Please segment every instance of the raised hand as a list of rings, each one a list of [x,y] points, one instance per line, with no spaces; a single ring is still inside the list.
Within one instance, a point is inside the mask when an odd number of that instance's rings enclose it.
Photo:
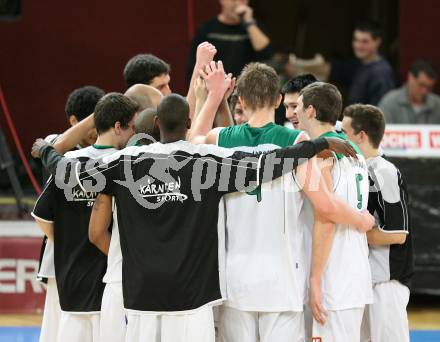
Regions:
[[[225,101],[227,101],[229,97],[230,97],[234,90],[236,85],[236,77],[232,78],[232,74],[228,74],[228,78],[229,76],[231,79],[231,84],[225,93],[224,98]]]
[[[202,67],[206,66],[208,64],[212,61],[217,51],[214,45],[213,45],[208,42],[204,42],[200,44],[199,44],[197,48],[196,57],[196,64]]]
[[[209,93],[215,94],[219,96],[223,97],[228,89],[231,85],[232,81],[231,76],[233,75],[226,75],[221,61],[216,62],[212,61],[203,69],[200,70],[200,75],[204,80]]]

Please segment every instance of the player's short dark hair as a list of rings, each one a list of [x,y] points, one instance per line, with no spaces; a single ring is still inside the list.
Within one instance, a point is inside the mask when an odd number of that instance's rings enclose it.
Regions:
[[[128,124],[139,109],[138,104],[122,94],[113,92],[106,95],[97,103],[95,110],[94,122],[98,134],[102,134],[112,128],[119,121],[122,128],[127,128]]]
[[[340,116],[342,109],[342,97],[337,87],[329,83],[321,82],[314,82],[300,91],[300,93],[303,97],[304,109],[312,105],[316,111],[316,120],[323,122],[327,122],[334,125]]]
[[[127,87],[128,88],[135,84],[144,84],[149,85],[154,78],[163,74],[170,74],[170,66],[165,62],[161,59],[151,54],[138,54],[130,59],[125,66],[123,74]]]
[[[164,97],[161,101],[157,108],[157,115],[160,120],[160,125],[163,130],[168,131],[172,131],[178,128],[184,127],[187,123],[189,116],[189,105],[185,97],[174,93]]]
[[[74,115],[79,122],[94,112],[95,107],[98,102],[105,94],[103,90],[94,86],[85,86],[74,90],[74,91],[69,94],[65,107],[65,111],[68,117]]]
[[[376,21],[371,20],[369,21],[362,21],[356,24],[354,30],[370,33],[371,37],[374,39],[381,38],[383,37],[382,28],[380,24]]]
[[[343,113],[344,117],[348,117],[352,119],[351,125],[356,135],[357,134],[362,131],[366,133],[370,141],[374,148],[378,148],[382,140],[385,130],[385,120],[383,112],[377,107],[372,105],[354,104],[346,107]]]
[[[428,77],[432,79],[436,79],[438,75],[438,73],[436,69],[433,64],[429,61],[424,59],[417,59],[412,65],[410,69],[410,72],[413,76],[418,77],[420,73],[425,73]]]
[[[294,93],[298,93],[304,88],[310,84],[311,84],[318,81],[314,75],[310,74],[304,74],[293,78],[288,81],[285,84],[281,90],[282,94]]]
[[[278,76],[273,68],[265,64],[256,62],[258,63],[251,63],[245,66],[240,75],[237,81],[237,89],[236,89],[238,96],[242,98],[250,108],[252,110],[259,108],[263,108],[267,106],[275,106],[279,95],[280,95],[280,88]]]

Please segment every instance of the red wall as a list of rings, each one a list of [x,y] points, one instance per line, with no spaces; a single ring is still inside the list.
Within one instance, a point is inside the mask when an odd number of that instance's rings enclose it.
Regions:
[[[436,0],[424,0],[420,1],[414,0],[401,0],[400,33],[400,74],[402,82],[406,80],[406,75],[412,63],[419,58],[425,58],[431,60],[440,72],[440,47],[438,43],[440,35],[440,27],[438,22],[440,14],[440,1]],[[437,82],[436,92],[440,94],[440,84]]]
[[[22,18],[15,22],[0,22],[0,81],[19,135],[27,152],[35,138],[63,130],[68,126],[64,109],[66,97],[74,88],[89,84],[98,86],[107,91],[124,91],[123,68],[128,59],[135,54],[145,52],[156,54],[172,65],[172,90],[181,93],[186,92],[185,83],[188,48],[188,3],[193,5],[193,12],[196,25],[218,12],[218,0],[174,0],[156,1],[132,0],[125,2],[110,0],[79,0],[72,2],[49,0],[42,1],[22,0]],[[2,114],[0,124],[4,132],[8,132]]]
[[[149,52],[156,54],[172,65],[172,90],[181,93],[186,92],[185,81],[188,46],[188,4],[191,5],[195,27],[218,12],[218,0],[173,0],[157,1],[131,0],[124,3],[116,0],[79,0],[69,3],[53,0],[38,1],[32,0],[22,0],[22,18],[15,22],[0,22],[0,84],[3,89],[20,137],[27,152],[34,138],[63,130],[67,127],[64,108],[66,97],[74,88],[87,84],[97,85],[107,91],[124,91],[122,71],[127,60],[136,53]],[[401,76],[404,81],[409,66],[415,58],[422,57],[431,58],[440,69],[440,49],[437,44],[440,28],[437,23],[440,6],[439,0],[401,0]],[[3,117],[0,113],[0,126],[7,132]]]

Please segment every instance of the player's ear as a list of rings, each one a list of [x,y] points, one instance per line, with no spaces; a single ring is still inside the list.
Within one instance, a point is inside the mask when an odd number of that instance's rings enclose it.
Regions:
[[[153,120],[153,124],[154,128],[158,130],[159,132],[160,130],[160,120],[158,116],[156,115],[155,115]]]
[[[73,126],[77,124],[78,122],[78,121],[75,115],[70,115],[69,118],[69,122],[71,126]]]
[[[279,94],[276,101],[276,105],[275,107],[276,109],[279,108],[279,107],[281,103],[283,98],[281,94]]]
[[[187,119],[186,128],[189,130],[191,128],[191,124],[192,124],[191,118],[189,118]]]
[[[121,130],[121,125],[119,121],[118,121],[114,124],[114,128],[113,126],[116,135],[119,135]]]

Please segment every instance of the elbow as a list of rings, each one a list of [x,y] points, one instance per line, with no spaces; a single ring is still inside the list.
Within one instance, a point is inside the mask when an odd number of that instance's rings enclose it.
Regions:
[[[99,239],[99,234],[93,228],[93,226],[89,226],[89,230],[88,234],[89,240],[92,244],[96,245],[98,243]]]
[[[323,217],[329,218],[333,217],[336,214],[337,210],[337,208],[335,204],[333,202],[329,201],[323,201],[317,209]]]
[[[396,240],[396,244],[402,245],[406,242],[407,234],[402,234],[398,236]]]

